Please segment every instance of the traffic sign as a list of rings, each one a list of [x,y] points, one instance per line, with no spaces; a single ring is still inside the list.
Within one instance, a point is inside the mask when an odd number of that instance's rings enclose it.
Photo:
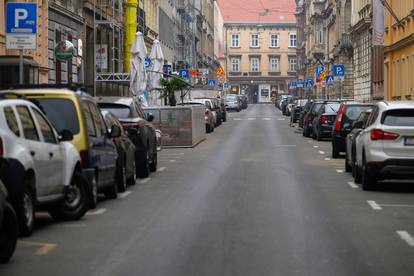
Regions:
[[[226,81],[223,85],[223,89],[229,89],[230,88],[230,84],[227,82]]]
[[[319,83],[325,81],[326,77],[326,75],[325,66],[321,65],[323,66],[317,66],[316,69],[316,82]]]
[[[299,79],[298,81],[297,79],[297,87],[299,88],[303,88],[304,84],[303,80]]]
[[[326,81],[327,85],[333,85],[334,83],[334,76],[332,75],[327,75],[326,77]]]
[[[306,81],[306,88],[312,88],[314,85],[314,79],[312,78],[307,78]]]
[[[6,3],[6,49],[36,49],[37,17],[37,3]]]
[[[216,71],[216,75],[219,77],[223,77],[225,74],[225,72],[222,66],[220,66]]]
[[[165,77],[169,77],[167,76],[171,75],[172,71],[172,65],[170,64],[164,64],[163,68],[164,76]]]
[[[216,85],[216,81],[212,79],[209,79],[208,82],[208,86],[215,86]]]
[[[345,66],[342,64],[338,65],[334,65],[333,68],[333,75],[335,79],[338,79],[343,80],[345,75]]]
[[[145,61],[145,63],[144,64],[146,69],[150,68],[152,64],[152,62],[150,58],[146,58]]]
[[[189,69],[180,69],[179,71],[179,75],[183,78],[187,80],[189,80]]]
[[[289,83],[289,87],[292,88],[292,89],[297,87],[297,82],[295,81],[293,81]]]

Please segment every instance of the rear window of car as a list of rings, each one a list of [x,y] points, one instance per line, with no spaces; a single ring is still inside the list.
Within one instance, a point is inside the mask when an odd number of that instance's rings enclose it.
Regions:
[[[345,109],[343,116],[344,116],[344,119],[351,121],[351,122],[356,121],[362,112],[372,109],[372,106],[370,105],[349,105],[351,106],[346,106]]]
[[[396,109],[394,110],[390,110],[385,112],[382,119],[382,124],[392,126],[405,126],[414,127],[414,109]]]
[[[75,135],[80,132],[79,122],[76,109],[72,101],[67,99],[36,99],[35,102],[40,109],[44,113],[55,128],[59,134],[64,130],[69,130]]]
[[[228,95],[227,94],[226,99],[231,100],[237,100],[237,95]]]
[[[322,107],[323,103],[315,103],[312,108],[312,113],[314,114],[318,113],[319,109]]]
[[[127,118],[131,117],[131,111],[129,107],[125,105],[118,104],[102,103],[98,103],[99,107],[103,110],[108,111],[114,114],[116,117],[121,118]]]
[[[325,108],[325,112],[330,113],[337,113],[339,111],[340,105],[339,103],[328,103]]]

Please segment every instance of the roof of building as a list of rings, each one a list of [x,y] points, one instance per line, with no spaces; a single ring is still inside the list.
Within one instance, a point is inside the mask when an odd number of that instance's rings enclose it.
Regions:
[[[295,22],[295,13],[296,5],[295,0],[224,0],[218,0],[220,9],[223,16],[224,22],[248,22],[271,23]]]

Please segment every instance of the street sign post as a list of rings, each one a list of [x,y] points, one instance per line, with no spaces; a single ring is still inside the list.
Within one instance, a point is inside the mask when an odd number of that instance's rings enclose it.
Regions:
[[[6,49],[19,49],[19,83],[23,85],[23,49],[36,49],[37,19],[37,3],[6,3]]]
[[[327,75],[326,80],[327,85],[333,85],[334,83],[334,76],[332,75]]]
[[[210,86],[214,87],[216,85],[216,81],[212,79],[209,79],[208,82],[208,86]]]
[[[189,69],[180,69],[179,71],[179,75],[186,80],[189,80]]]
[[[314,79],[312,78],[307,78],[306,81],[306,88],[312,88],[314,85]]]

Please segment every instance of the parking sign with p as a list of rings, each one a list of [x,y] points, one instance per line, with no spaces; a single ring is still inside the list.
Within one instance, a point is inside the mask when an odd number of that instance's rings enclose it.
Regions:
[[[6,8],[6,48],[11,49],[36,49],[37,18],[37,3],[20,3],[7,3]]]

